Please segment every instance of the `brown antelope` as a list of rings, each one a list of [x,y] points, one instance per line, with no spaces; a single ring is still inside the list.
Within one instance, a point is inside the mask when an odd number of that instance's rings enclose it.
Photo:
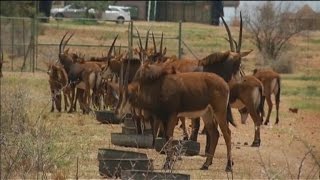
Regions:
[[[276,120],[275,124],[278,124],[279,122],[279,114],[280,94],[281,86],[280,81],[281,79],[279,74],[276,72],[272,70],[265,69],[265,70],[260,69],[262,70],[255,69],[253,73],[253,75],[261,81],[264,87],[265,98],[267,102],[268,106],[268,113],[264,124],[267,125],[269,122],[269,120],[273,105],[271,98],[272,93],[273,94],[275,95],[276,113]],[[262,103],[264,106],[264,101]],[[264,116],[264,111],[263,114]]]
[[[69,105],[71,97],[70,96],[70,88],[67,83],[68,82],[67,75],[65,71],[62,66],[58,64],[54,64],[51,62],[47,63],[48,69],[47,73],[49,76],[49,82],[51,93],[52,99],[52,103],[51,112],[55,111],[54,110],[54,105],[59,112],[61,112],[61,101],[62,99],[61,94],[63,94],[65,106],[65,110],[66,112]]]
[[[241,122],[244,124],[249,113],[255,125],[255,131],[254,140],[252,144],[253,147],[259,147],[261,142],[260,133],[260,126],[263,120],[262,115],[263,107],[262,102],[264,98],[263,93],[263,86],[260,80],[259,80],[253,76],[244,76],[242,82],[237,82],[231,81],[229,82],[230,92],[230,97],[229,101],[232,108],[237,108],[241,115]]]
[[[73,35],[73,34],[66,40],[63,46],[62,45],[64,39],[68,33],[68,31],[63,37],[60,43],[59,48],[59,60],[61,64],[62,64],[66,71],[68,76],[68,80],[71,85],[72,89],[73,87],[72,100],[73,104],[76,102],[74,99],[74,90],[76,85],[82,82],[85,85],[80,85],[85,88],[84,99],[85,100],[84,104],[86,104],[86,113],[88,113],[90,109],[89,107],[90,105],[90,89],[94,90],[95,84],[96,86],[97,79],[101,70],[100,66],[95,63],[91,62],[92,63],[74,63],[71,55],[66,51],[62,52],[70,39]],[[116,40],[118,36],[116,36],[110,48],[108,53],[108,57],[111,55],[112,49]],[[70,112],[72,112],[74,106],[75,105],[72,105],[69,111]]]
[[[177,121],[177,117],[203,117],[204,124],[209,128],[208,135],[210,141],[208,150],[206,154],[207,158],[201,169],[206,170],[212,163],[213,157],[219,137],[218,124],[223,134],[227,148],[227,162],[226,171],[232,171],[231,146],[231,134],[226,117],[229,97],[229,88],[227,83],[220,77],[212,73],[195,72],[191,73],[182,73],[174,74],[161,66],[145,64],[140,67],[135,76],[134,81],[128,84],[127,78],[128,72],[125,76],[124,85],[120,89],[120,102],[117,107],[115,112],[118,117],[122,117],[131,112],[130,110],[133,106],[139,108],[151,114],[156,122],[155,127],[161,122],[164,126],[165,132],[165,137],[167,141],[173,136],[173,131]],[[166,167],[170,165],[171,156],[169,153],[165,166]],[[154,138],[156,132],[154,131]]]

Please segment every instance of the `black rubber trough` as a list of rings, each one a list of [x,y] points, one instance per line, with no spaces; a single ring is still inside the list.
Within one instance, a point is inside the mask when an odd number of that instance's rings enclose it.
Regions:
[[[121,172],[121,178],[124,179],[144,180],[146,179],[147,180],[151,179],[154,180],[190,180],[190,175],[177,173],[167,173],[150,171],[132,170],[124,170],[122,171]]]
[[[111,143],[115,145],[128,147],[143,148],[153,148],[152,144],[153,136],[150,134],[131,134],[115,133],[111,133]]]
[[[99,174],[104,177],[110,177],[108,178],[117,177],[115,178],[121,177],[121,171],[126,170],[140,170],[149,171],[153,170],[153,160],[149,159],[145,153],[140,153],[136,152],[126,151],[112,149],[108,149],[100,148],[98,151],[99,170]]]
[[[189,140],[173,140],[172,143],[173,146],[175,146],[179,144],[179,142],[182,146],[182,151],[185,152],[185,155],[190,156],[199,155],[200,149],[200,143],[198,142],[193,141]],[[155,141],[155,150],[158,152],[163,153],[165,152],[160,150],[162,150],[164,145],[166,144],[166,140],[163,138],[156,138]]]
[[[118,124],[120,123],[120,119],[118,119],[115,115],[113,111],[95,111],[96,116],[96,120],[102,123],[109,124]]]

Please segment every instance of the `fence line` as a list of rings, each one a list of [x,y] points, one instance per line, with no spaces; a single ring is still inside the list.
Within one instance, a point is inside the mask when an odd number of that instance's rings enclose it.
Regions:
[[[40,23],[40,19],[48,19],[39,17],[35,18],[23,17],[6,17],[0,16],[1,20],[0,33],[2,37],[7,37],[1,39],[1,47],[3,47],[7,53],[7,58],[11,60],[10,67],[10,71],[29,71],[33,72],[36,70],[42,70],[39,67],[38,59],[41,59],[40,63],[44,59],[50,59],[57,56],[53,56],[55,50],[43,50],[46,48],[58,47],[59,43],[54,43],[40,42],[44,40],[38,38],[40,37],[42,28],[47,26],[40,26],[44,23]],[[162,38],[175,41],[178,43],[177,55],[180,59],[182,55],[182,46],[186,46],[188,51],[189,51],[196,57],[189,47],[182,40],[182,22],[180,21],[176,30],[176,35]],[[128,25],[128,31],[124,33],[128,34],[128,44],[122,44],[121,47],[127,49],[131,58],[133,55],[133,41],[138,38],[137,33],[133,31],[134,21],[130,21]],[[86,48],[108,48],[112,45],[73,43],[67,45],[71,47]],[[68,26],[68,20],[96,21],[95,19],[81,18],[60,18],[67,21],[56,20],[57,26],[58,31],[66,29],[59,24],[62,24]],[[55,25],[49,24],[49,27],[55,27]],[[161,38],[158,34],[155,39]],[[122,28],[113,26],[109,28]],[[142,40],[146,38],[145,36],[141,36]],[[115,47],[120,47],[119,45],[115,45]],[[105,33],[103,29],[101,33]],[[85,50],[87,54],[88,49]]]

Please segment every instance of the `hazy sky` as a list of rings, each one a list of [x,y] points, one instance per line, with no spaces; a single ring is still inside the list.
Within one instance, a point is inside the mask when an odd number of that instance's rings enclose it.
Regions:
[[[292,8],[296,8],[298,9],[307,4],[315,11],[318,12],[320,12],[320,1],[281,1],[284,3],[290,3],[291,6],[292,4]],[[264,3],[267,1],[240,1],[240,6],[239,4],[238,10],[248,9],[253,8],[257,6],[262,3]],[[234,8],[224,8],[224,13],[226,21],[229,21],[235,14]],[[282,2],[280,1],[274,1],[272,2],[278,3]]]

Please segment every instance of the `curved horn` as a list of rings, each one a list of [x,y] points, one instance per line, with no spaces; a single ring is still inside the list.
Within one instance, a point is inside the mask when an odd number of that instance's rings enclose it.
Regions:
[[[242,41],[242,24],[243,26],[242,21],[242,15],[240,10],[240,26],[239,37],[237,51],[235,52],[240,53]]]
[[[158,53],[157,52],[156,44],[154,36],[154,33],[152,32],[153,43],[154,47],[154,54]]]
[[[109,60],[111,56],[112,50],[114,47],[114,45],[119,35],[120,34],[117,34],[109,50],[107,56]]]
[[[238,48],[238,46],[237,42],[233,39],[232,40],[234,44],[236,49]],[[224,38],[228,43],[229,41],[229,39],[225,37]]]
[[[70,36],[65,42],[63,46],[63,49],[62,49],[64,52],[65,47],[68,43],[71,38],[72,38],[75,33],[73,32]]]
[[[59,54],[61,54],[62,48],[61,50],[62,44],[65,38],[68,33],[68,31],[67,31],[61,40],[59,46]]]
[[[146,51],[148,47],[148,42],[149,32],[151,28],[152,27],[150,27],[147,32],[146,38],[145,49]]]
[[[232,38],[230,30],[223,17],[221,15],[221,18],[225,27],[228,34],[229,42],[231,51],[234,52],[235,50],[232,42]]]
[[[160,53],[162,56],[162,52],[163,38],[163,32],[162,32],[160,46]]]
[[[140,34],[137,28],[136,29],[139,40],[139,45],[138,45],[140,48],[140,52],[143,50],[142,43],[141,39]]]
[[[238,47],[239,47],[237,42],[235,41],[237,40],[232,39],[236,49],[238,49]],[[237,52],[238,52],[238,51],[237,50]],[[239,52],[240,52],[240,51],[239,50]]]
[[[142,57],[141,47],[140,46],[138,42],[137,44],[140,49],[140,52],[138,54],[141,62],[143,62]]]

